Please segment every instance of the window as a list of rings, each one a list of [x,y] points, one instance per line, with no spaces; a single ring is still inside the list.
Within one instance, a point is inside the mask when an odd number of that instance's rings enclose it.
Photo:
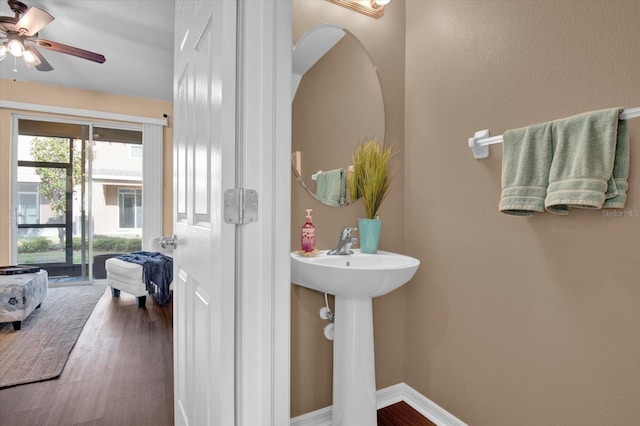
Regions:
[[[137,159],[142,159],[143,157],[143,149],[142,145],[136,144],[130,144],[129,146],[129,150],[130,158]]]
[[[119,218],[119,227],[125,229],[138,228],[142,228],[142,190],[140,189],[120,188],[118,192]]]
[[[18,224],[38,224],[40,217],[40,207],[39,192],[17,192],[18,210]]]

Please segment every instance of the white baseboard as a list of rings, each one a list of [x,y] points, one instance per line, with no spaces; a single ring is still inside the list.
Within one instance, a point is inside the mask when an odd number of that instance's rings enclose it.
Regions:
[[[398,402],[403,401],[434,423],[439,426],[467,426],[466,424],[415,390],[405,383],[401,383],[377,391],[377,408],[380,409]],[[331,426],[332,418],[332,407],[330,406],[290,419],[290,426]]]
[[[300,416],[290,419],[290,426],[331,426],[332,420],[332,405],[312,412],[306,413]]]

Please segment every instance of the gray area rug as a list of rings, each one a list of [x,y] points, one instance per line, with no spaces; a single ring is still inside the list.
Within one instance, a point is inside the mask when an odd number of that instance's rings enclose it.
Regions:
[[[49,288],[41,307],[33,311],[29,317],[22,322],[21,331],[14,331],[11,323],[0,323],[0,388],[51,379],[60,375],[67,361],[69,355],[90,315],[101,297],[105,292],[106,284],[92,284]]]

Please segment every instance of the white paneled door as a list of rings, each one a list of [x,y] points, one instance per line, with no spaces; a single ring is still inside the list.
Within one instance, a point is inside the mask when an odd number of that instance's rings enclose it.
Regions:
[[[216,1],[176,1],[174,76],[174,228],[177,242],[174,251],[174,329],[175,425],[235,425],[235,276],[235,225],[225,224],[222,215],[223,190],[235,187],[236,161],[236,0]]]
[[[176,0],[174,76],[174,229],[177,245],[174,249],[174,376],[175,424],[194,426],[278,426],[289,424],[290,202],[291,105],[291,2],[282,0]],[[250,189],[259,196],[257,217],[243,225],[227,224],[223,218],[224,191],[232,188]]]

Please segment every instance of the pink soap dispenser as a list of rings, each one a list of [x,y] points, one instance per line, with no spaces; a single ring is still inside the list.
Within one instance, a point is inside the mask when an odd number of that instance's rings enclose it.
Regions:
[[[301,248],[304,253],[309,253],[315,251],[315,227],[312,222],[312,218],[311,215],[312,209],[306,209],[307,214],[306,217],[306,223],[303,225],[301,235]]]

